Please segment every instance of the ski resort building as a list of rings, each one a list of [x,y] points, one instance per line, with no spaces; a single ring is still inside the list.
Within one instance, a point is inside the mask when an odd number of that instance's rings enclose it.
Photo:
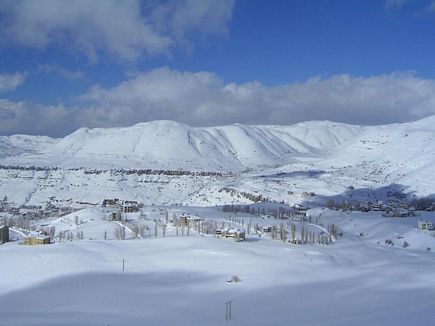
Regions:
[[[49,236],[39,236],[35,237],[28,237],[24,239],[24,244],[27,245],[43,245],[50,244],[51,242],[51,237]]]
[[[0,226],[0,244],[2,244],[8,242],[9,242],[9,227],[7,226]]]

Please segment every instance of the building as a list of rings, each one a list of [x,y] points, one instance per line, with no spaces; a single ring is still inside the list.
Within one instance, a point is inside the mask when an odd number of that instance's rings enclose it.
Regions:
[[[245,240],[245,231],[242,229],[237,229],[227,228],[221,230],[221,236],[227,238],[233,238],[235,242],[236,241],[241,241]]]
[[[115,198],[113,199],[104,199],[102,205],[103,208],[118,208],[120,207],[120,203],[119,199]]]
[[[432,222],[419,220],[417,225],[419,230],[434,230],[435,228],[435,227]]]
[[[134,201],[124,201],[122,204],[121,209],[123,213],[130,213],[138,211],[139,207],[138,202]]]
[[[51,242],[51,237],[47,236],[38,236],[34,237],[28,237],[24,239],[24,244],[27,245],[43,245],[50,244]]]
[[[108,216],[109,221],[121,221],[121,215],[120,211],[111,211],[113,212],[109,213],[109,218]]]
[[[272,226],[268,225],[267,226],[263,226],[262,229],[263,232],[271,232],[272,230]]]
[[[0,226],[0,244],[2,244],[8,242],[9,242],[9,227],[7,226]]]
[[[179,222],[181,226],[187,226],[190,222],[190,215],[188,214],[183,213],[179,218]]]

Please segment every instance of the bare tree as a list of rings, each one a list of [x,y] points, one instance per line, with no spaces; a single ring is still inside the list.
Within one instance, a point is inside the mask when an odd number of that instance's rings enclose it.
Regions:
[[[296,226],[293,222],[291,225],[291,240],[294,242],[296,239]]]
[[[120,230],[120,232],[121,240],[125,240],[126,236],[125,226],[122,226]]]
[[[135,239],[138,238],[140,231],[139,227],[138,225],[134,225],[132,228],[133,235]]]

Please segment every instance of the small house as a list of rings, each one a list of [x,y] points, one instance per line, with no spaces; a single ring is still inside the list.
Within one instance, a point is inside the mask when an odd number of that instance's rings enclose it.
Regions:
[[[241,229],[236,229],[228,228],[222,232],[222,236],[224,236],[227,238],[232,238],[236,241],[241,241],[245,240],[245,231]]]
[[[419,230],[435,230],[435,227],[432,222],[419,220],[417,225]]]
[[[264,232],[271,232],[272,230],[272,226],[268,225],[264,226],[262,228],[263,233]]]
[[[187,214],[183,213],[180,217],[179,219],[181,227],[182,226],[188,226],[192,220],[190,214]]]
[[[383,205],[383,203],[377,202],[379,203],[375,203],[371,205],[371,210],[374,211],[382,211],[384,210]]]

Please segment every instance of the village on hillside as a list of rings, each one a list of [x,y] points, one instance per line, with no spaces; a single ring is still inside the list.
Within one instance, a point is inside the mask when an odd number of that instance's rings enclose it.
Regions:
[[[112,198],[106,198],[98,205],[83,205],[88,208],[58,207],[50,201],[44,206],[16,206],[8,200],[7,195],[0,203],[0,243],[14,241],[26,245],[43,245],[75,240],[108,240],[141,239],[174,236],[189,236],[193,234],[223,238],[228,238],[238,241],[259,237],[282,241],[291,244],[332,244],[343,236],[344,231],[336,224],[324,219],[321,215],[351,216],[357,214],[361,219],[366,214],[383,218],[411,219],[413,227],[435,237],[434,221],[425,219],[428,213],[435,211],[435,203],[427,199],[407,201],[402,198],[391,198],[387,201],[341,202],[326,200],[323,205],[312,207],[305,204],[294,204],[290,206],[282,202],[271,201],[260,195],[254,196],[239,191],[236,195],[245,197],[254,202],[250,204],[231,204],[199,209],[202,213],[197,213],[198,207],[180,206],[147,206],[135,200]],[[315,197],[314,193],[304,192],[301,197]],[[391,241],[386,238],[386,245]]]

